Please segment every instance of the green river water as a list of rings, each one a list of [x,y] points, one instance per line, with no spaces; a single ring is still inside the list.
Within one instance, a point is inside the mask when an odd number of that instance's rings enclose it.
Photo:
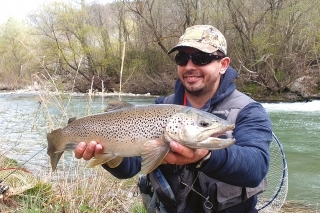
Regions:
[[[0,146],[2,155],[18,160],[19,163],[23,163],[40,150],[43,150],[24,165],[24,166],[35,172],[49,168],[45,147],[46,147],[46,132],[57,126],[65,126],[68,118],[75,116],[79,117],[91,113],[97,113],[102,111],[107,105],[109,99],[117,99],[119,96],[109,97],[97,97],[90,99],[86,96],[66,96],[61,99],[56,99],[50,96],[41,99],[37,94],[14,93],[10,94],[6,93],[0,93]],[[273,123],[273,130],[282,144],[285,154],[288,166],[289,176],[289,187],[287,200],[301,201],[309,203],[319,203],[320,199],[320,101],[313,101],[304,103],[263,103]],[[154,98],[147,96],[127,96],[120,99],[135,104],[148,104],[153,102]],[[53,123],[56,126],[49,126]]]

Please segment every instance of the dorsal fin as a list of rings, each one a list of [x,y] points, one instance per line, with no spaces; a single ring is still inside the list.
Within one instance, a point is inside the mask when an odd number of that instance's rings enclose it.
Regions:
[[[69,124],[77,119],[76,117],[73,117],[68,119],[68,124]]]
[[[134,105],[123,101],[111,100],[108,103],[108,105],[106,109],[104,111],[106,112],[113,111],[118,109],[127,108],[133,107]]]

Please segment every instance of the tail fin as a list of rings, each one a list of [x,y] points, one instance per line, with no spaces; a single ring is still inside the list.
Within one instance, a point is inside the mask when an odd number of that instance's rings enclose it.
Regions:
[[[50,156],[50,160],[53,172],[54,171],[55,171],[59,160],[61,157],[61,155],[65,152],[63,151],[55,153],[54,154]]]
[[[47,154],[50,156],[50,160],[53,172],[54,171],[55,171],[59,160],[64,151],[60,150],[57,149],[56,144],[56,139],[60,137],[59,136],[61,133],[61,129],[59,129],[52,131],[53,132],[47,134],[47,138],[48,144]]]

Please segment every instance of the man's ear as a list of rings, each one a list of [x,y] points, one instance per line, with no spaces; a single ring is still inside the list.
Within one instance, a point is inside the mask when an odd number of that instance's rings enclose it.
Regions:
[[[221,59],[220,64],[221,62],[221,67],[220,74],[224,74],[228,67],[230,63],[230,58],[228,57],[224,57],[226,58]]]

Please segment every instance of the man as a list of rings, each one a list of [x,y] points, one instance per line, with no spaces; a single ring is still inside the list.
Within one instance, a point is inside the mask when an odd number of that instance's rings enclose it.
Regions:
[[[211,112],[236,124],[232,135],[236,140],[236,144],[226,149],[212,151],[200,149],[193,149],[180,145],[174,141],[170,142],[171,151],[167,154],[162,165],[156,171],[157,175],[150,174],[149,178],[156,193],[152,193],[158,201],[161,212],[182,212],[189,213],[193,212],[250,213],[256,212],[257,194],[265,189],[265,183],[264,178],[268,172],[269,164],[269,144],[272,139],[271,121],[261,105],[237,90],[233,81],[237,77],[237,73],[233,68],[229,67],[230,59],[227,55],[227,45],[223,34],[211,25],[197,25],[186,29],[185,33],[181,36],[178,44],[167,53],[178,52],[174,59],[178,65],[178,74],[179,78],[176,83],[174,95],[156,100],[156,104],[167,103],[185,105]],[[102,166],[117,178],[131,178],[140,171],[141,157],[133,157],[124,159],[118,167],[111,169],[106,164]],[[85,143],[80,143],[75,151],[75,156],[87,160],[91,159],[95,153],[101,153],[102,146],[93,141],[86,147]],[[169,185],[170,191],[175,195],[171,198],[156,181],[163,176]]]

